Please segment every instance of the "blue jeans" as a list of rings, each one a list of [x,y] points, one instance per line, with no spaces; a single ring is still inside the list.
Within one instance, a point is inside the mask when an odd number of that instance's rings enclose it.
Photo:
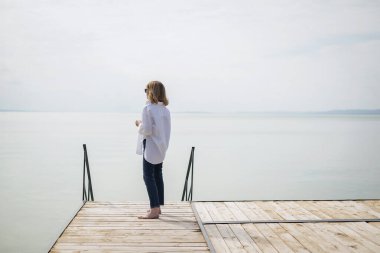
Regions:
[[[162,167],[163,163],[156,164],[152,164],[147,161],[143,157],[143,177],[147,190],[150,202],[150,206],[151,208],[160,207],[160,205],[164,205],[164,185],[162,173]],[[145,150],[146,140],[143,141],[144,148]]]

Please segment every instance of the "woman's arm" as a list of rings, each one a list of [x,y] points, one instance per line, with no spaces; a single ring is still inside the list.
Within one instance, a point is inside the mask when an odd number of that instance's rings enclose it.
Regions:
[[[151,117],[150,112],[147,107],[144,107],[142,115],[142,121],[139,125],[138,128],[138,132],[143,135],[146,136],[148,136],[152,134],[152,121]]]

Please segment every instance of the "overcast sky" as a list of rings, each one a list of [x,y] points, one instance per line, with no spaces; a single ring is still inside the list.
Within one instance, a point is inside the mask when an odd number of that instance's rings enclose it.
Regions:
[[[242,1],[206,0],[188,1],[64,0],[0,0],[0,109],[56,111],[116,111],[139,112],[145,101],[144,87],[149,80],[160,80],[166,85],[171,111],[268,111],[272,110],[297,111],[362,108],[367,109],[380,108],[380,1],[356,0],[330,1],[326,0]]]

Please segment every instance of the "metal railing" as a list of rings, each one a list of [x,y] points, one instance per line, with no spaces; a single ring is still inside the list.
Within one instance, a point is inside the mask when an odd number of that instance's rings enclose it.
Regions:
[[[83,173],[83,186],[82,199],[84,202],[89,201],[94,201],[92,186],[90,170],[87,151],[86,144],[83,144],[84,154]],[[86,171],[87,173],[87,182],[88,180],[87,189],[87,193],[86,190]]]
[[[182,195],[182,201],[192,201],[193,193],[193,177],[194,159],[194,153],[195,147],[192,147],[187,171],[186,176],[185,182]],[[190,188],[188,191],[188,182],[190,174],[190,170],[191,172],[191,179]]]

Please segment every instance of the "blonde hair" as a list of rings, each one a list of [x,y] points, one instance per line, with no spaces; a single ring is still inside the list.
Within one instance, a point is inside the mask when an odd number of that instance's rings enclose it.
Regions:
[[[161,82],[157,81],[152,81],[147,84],[147,95],[149,102],[157,104],[158,102],[162,102],[166,107],[169,103],[169,102],[166,96],[165,88],[163,84]]]

